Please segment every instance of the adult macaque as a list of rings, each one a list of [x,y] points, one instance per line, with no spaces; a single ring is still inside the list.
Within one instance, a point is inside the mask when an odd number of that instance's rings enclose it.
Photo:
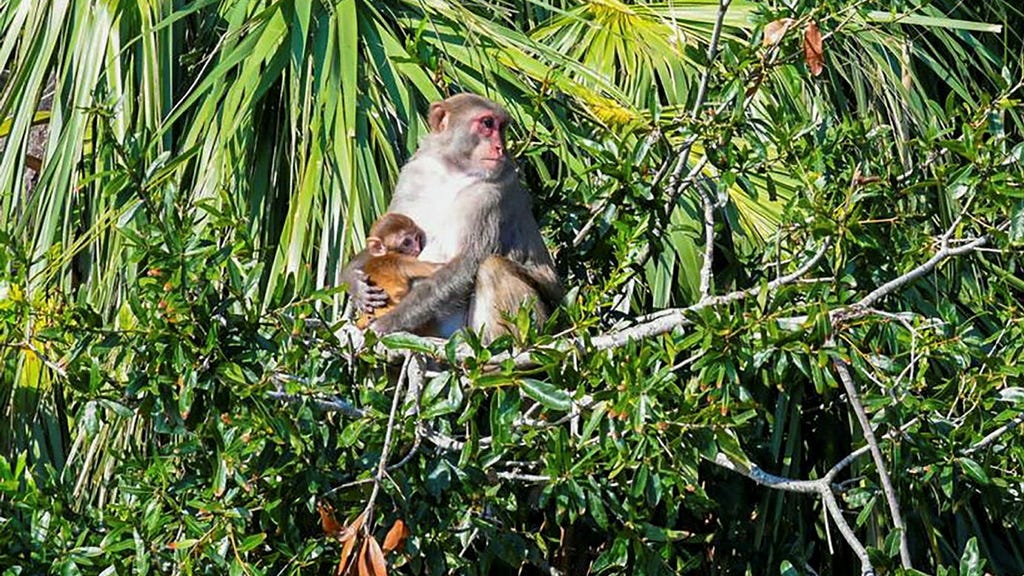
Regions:
[[[364,328],[373,320],[389,312],[408,292],[415,281],[431,276],[442,264],[423,261],[417,259],[424,247],[425,234],[409,217],[400,214],[386,213],[371,228],[364,253],[362,269],[368,281],[385,292],[387,299],[382,307],[363,312],[357,322],[357,327]],[[428,326],[416,330],[428,335],[437,332]]]
[[[424,138],[416,154],[403,166],[388,211],[407,215],[426,232],[426,245],[420,257],[428,261],[447,262],[437,273],[418,282],[398,305],[370,325],[378,334],[414,329],[434,319],[442,337],[468,324],[488,341],[509,330],[502,321],[502,314],[516,312],[525,302],[532,302],[541,321],[562,296],[562,289],[531,210],[531,199],[519,183],[514,162],[507,153],[504,136],[509,119],[507,113],[493,101],[471,94],[460,94],[431,105],[428,119],[431,133]],[[357,257],[344,272],[357,307],[362,310],[377,308],[382,300],[381,291],[367,284]]]

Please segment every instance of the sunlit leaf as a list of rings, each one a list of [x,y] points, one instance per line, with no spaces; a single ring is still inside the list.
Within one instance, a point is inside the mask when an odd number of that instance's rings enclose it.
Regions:
[[[960,559],[960,576],[982,576],[985,560],[980,556],[977,537],[973,536],[967,541]]]
[[[571,408],[572,400],[569,394],[549,383],[529,378],[525,378],[520,381],[522,391],[530,397],[546,407],[554,410],[567,411]]]
[[[965,473],[976,482],[983,484],[988,484],[990,481],[982,466],[972,459],[965,457],[961,457],[959,461]]]

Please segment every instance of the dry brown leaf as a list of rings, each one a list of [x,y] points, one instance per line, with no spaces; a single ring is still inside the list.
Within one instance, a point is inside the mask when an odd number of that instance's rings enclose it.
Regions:
[[[357,533],[363,526],[366,520],[366,511],[364,510],[350,525],[345,528],[341,535],[339,535],[339,539],[343,542],[354,539]]]
[[[365,539],[356,559],[356,564],[358,568],[358,576],[371,576],[371,572],[372,568],[367,557],[368,542],[371,538],[369,537]]]
[[[384,554],[401,548],[410,532],[406,525],[402,519],[396,519],[393,525],[386,536],[382,547]]]
[[[367,536],[360,552],[358,560],[358,576],[387,576],[386,566],[383,554],[375,539],[371,536]]]
[[[317,507],[321,520],[324,533],[328,536],[333,537],[337,537],[343,531],[344,527],[337,521],[334,508],[329,502],[318,502]]]
[[[336,572],[336,576],[342,576],[346,571],[349,566],[349,559],[354,548],[359,538],[351,538],[344,542],[340,556],[339,564]]]
[[[804,39],[804,54],[806,62],[812,75],[816,76],[820,75],[824,68],[823,45],[820,31],[816,23],[812,21],[809,24],[805,32]]]
[[[763,47],[769,47],[778,44],[783,38],[790,27],[794,24],[795,20],[791,18],[782,18],[767,24],[764,29],[763,42]]]
[[[372,568],[371,576],[387,576],[387,570],[384,555],[381,548],[373,537],[369,535],[368,541],[366,546],[370,564]]]

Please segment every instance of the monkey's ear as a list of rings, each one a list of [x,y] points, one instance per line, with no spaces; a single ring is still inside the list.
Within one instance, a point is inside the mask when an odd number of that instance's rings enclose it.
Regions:
[[[446,130],[448,123],[448,111],[444,102],[435,102],[431,104],[428,116],[428,122],[432,132],[435,133],[439,133]]]
[[[372,256],[381,256],[386,254],[387,250],[380,238],[374,237],[369,237],[367,240],[367,249]]]

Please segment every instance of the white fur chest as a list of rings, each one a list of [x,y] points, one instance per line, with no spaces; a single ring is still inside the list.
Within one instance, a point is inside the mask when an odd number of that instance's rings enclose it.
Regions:
[[[403,170],[389,209],[410,217],[426,234],[425,246],[419,257],[423,261],[446,262],[460,252],[465,230],[461,224],[467,220],[462,213],[471,207],[472,198],[466,197],[467,188],[477,182],[478,178],[453,173],[441,161],[434,158],[427,157],[416,160],[415,170]]]

